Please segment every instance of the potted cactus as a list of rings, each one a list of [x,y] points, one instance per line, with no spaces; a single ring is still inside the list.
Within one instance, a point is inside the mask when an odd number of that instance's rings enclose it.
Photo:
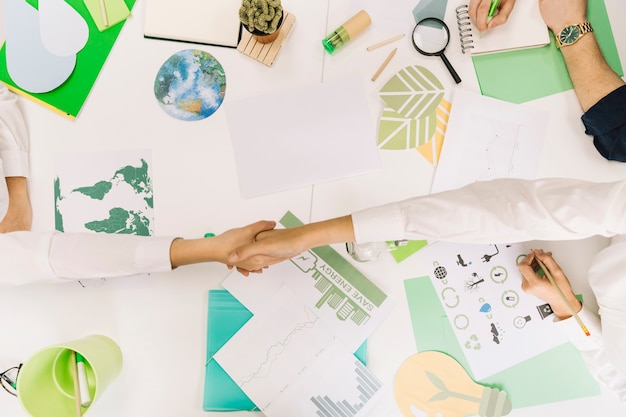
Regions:
[[[277,38],[279,33],[283,18],[283,12],[281,0],[242,0],[242,4],[239,11],[240,20],[246,30],[247,30],[255,37],[258,42],[265,43],[271,42]]]

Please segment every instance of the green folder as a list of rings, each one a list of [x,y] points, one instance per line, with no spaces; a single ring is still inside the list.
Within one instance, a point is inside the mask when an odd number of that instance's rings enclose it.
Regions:
[[[259,410],[256,406],[229,376],[212,356],[254,315],[247,309],[233,296],[227,290],[209,290],[208,297],[207,352],[203,405],[204,411],[236,411],[245,410],[252,411]],[[365,365],[367,350],[367,341],[360,346],[354,355]]]
[[[514,408],[518,408],[579,398],[600,395],[600,388],[597,382],[589,372],[578,350],[570,343],[565,343],[543,353],[477,382],[486,385],[503,389],[511,400]],[[446,353],[456,359],[466,370],[470,369],[465,357],[429,277],[421,277],[404,280],[406,294],[416,343],[417,351],[438,351]]]
[[[554,37],[551,33],[551,43],[547,46],[536,48],[483,55],[473,56],[472,59],[482,94],[491,97],[519,104],[525,102],[569,90],[573,88],[564,60],[556,45]],[[589,1],[587,17],[593,26],[595,35],[601,50],[611,68],[622,77],[623,71],[604,2],[603,0]]]
[[[60,86],[48,93],[30,93],[23,90],[14,83],[7,71],[6,54],[6,42],[0,50],[0,81],[6,84],[9,89],[30,99],[54,111],[71,119],[77,117],[87,98],[125,22],[123,20],[103,31],[99,29],[83,0],[66,0],[85,20],[89,29],[89,37],[87,43],[82,50],[78,52],[75,69],[68,79]],[[137,0],[124,0],[130,11]],[[36,1],[28,0],[29,4],[36,8]],[[119,92],[121,97],[124,92]],[[115,10],[119,9],[118,4]]]

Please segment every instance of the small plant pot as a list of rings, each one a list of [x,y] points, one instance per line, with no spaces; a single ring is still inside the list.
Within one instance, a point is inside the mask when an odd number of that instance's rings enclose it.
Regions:
[[[273,32],[269,34],[257,30],[249,31],[255,40],[260,43],[264,44],[272,42],[277,38],[280,32],[282,25],[284,17],[284,10],[283,14],[280,19],[278,25],[277,29]],[[247,31],[247,26],[243,25],[246,29]]]

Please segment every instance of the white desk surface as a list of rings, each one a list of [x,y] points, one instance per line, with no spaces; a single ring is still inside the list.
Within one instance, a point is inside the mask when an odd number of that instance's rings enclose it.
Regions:
[[[196,47],[212,53],[226,69],[228,101],[357,73],[362,74],[369,90],[373,124],[382,108],[376,93],[390,75],[404,66],[416,64],[428,67],[450,88],[454,86],[438,57],[423,57],[412,49],[408,36],[414,24],[411,11],[417,1],[401,0],[386,2],[371,0],[301,1],[283,0],[284,7],[296,16],[296,23],[274,66],[269,68],[231,49],[142,38],[144,2],[138,0],[79,117],[71,122],[27,100],[21,100],[31,132],[31,194],[34,210],[33,230],[50,230],[54,228],[53,197],[54,155],[70,151],[152,149],[156,234],[197,237],[208,231],[218,232],[263,218],[278,219],[289,209],[306,222],[343,214],[360,208],[428,192],[434,169],[416,152],[381,151],[382,172],[251,199],[241,199],[238,189],[236,171],[225,115],[221,110],[203,121],[185,122],[171,118],[159,108],[152,91],[155,73],[167,57],[180,50]],[[91,417],[132,416],[218,416],[202,410],[206,337],[207,290],[218,287],[229,271],[222,265],[186,266],[168,274],[154,274],[149,285],[135,285],[131,282],[110,282],[101,287],[84,289],[74,283],[3,289],[2,302],[0,369],[14,366],[42,347],[96,333],[108,335],[120,345],[125,360],[121,374],[89,411]],[[572,90],[525,104],[550,112],[550,129],[540,163],[539,176],[581,177],[596,180],[612,180],[626,177],[626,165],[602,160],[582,131],[579,108]],[[400,362],[416,352],[401,277],[386,277],[384,261],[359,266],[397,301],[391,316],[369,339],[368,365],[389,388]],[[568,415],[573,417],[626,415],[626,409],[606,392],[601,396],[513,410],[510,417]],[[573,282],[593,306],[595,301],[583,277],[592,252],[604,243],[600,238],[551,245]],[[326,55],[319,41],[360,9],[368,10],[375,22],[367,31],[333,56]],[[461,54],[454,32],[446,54],[463,79],[463,88],[479,91],[470,60]],[[626,3],[620,0],[605,0],[622,61],[626,65],[626,28],[620,18],[626,15]],[[367,52],[364,47],[402,32],[408,35],[396,44],[399,52],[376,82],[369,80],[391,48]],[[15,399],[0,392],[0,415],[27,416]],[[390,393],[371,413],[371,417],[401,416]],[[451,16],[445,17],[452,29],[456,29]],[[243,416],[248,412],[232,412],[232,417]],[[0,35],[4,36],[4,23],[0,23]]]

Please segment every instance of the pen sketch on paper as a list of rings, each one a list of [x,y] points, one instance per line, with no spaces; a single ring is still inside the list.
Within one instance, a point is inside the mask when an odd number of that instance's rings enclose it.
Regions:
[[[502,244],[480,245],[437,242],[419,252],[417,256],[427,265],[431,266],[429,276],[457,339],[468,362],[475,379],[482,379],[542,353],[565,342],[561,335],[552,331],[551,312],[541,300],[521,290],[521,275],[517,267],[520,257],[524,256],[525,248],[520,244]]]
[[[457,88],[454,93],[453,101],[440,157],[433,181],[431,192],[438,192],[458,188],[473,182],[502,178],[519,178],[526,179],[536,177],[536,172],[547,129],[548,116],[538,110],[522,105],[509,103]]]
[[[525,128],[516,122],[494,118],[487,114],[481,114],[473,113],[470,119],[469,134],[475,141],[476,145],[467,148],[466,161],[468,167],[474,166],[475,181],[480,181],[514,176],[516,171],[514,154],[522,147],[519,141],[520,131]]]

